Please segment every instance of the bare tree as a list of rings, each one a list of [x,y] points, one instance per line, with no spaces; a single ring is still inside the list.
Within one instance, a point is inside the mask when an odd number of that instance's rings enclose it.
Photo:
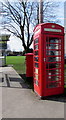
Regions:
[[[17,0],[17,2],[9,2],[9,0],[8,0],[4,3],[5,2],[1,2],[2,8],[1,6],[1,10],[0,12],[4,13],[3,14],[3,19],[1,24],[3,28],[8,30],[8,31],[12,33],[16,36],[21,39],[22,43],[22,47],[23,46],[25,51],[28,52],[29,49],[31,44],[32,44],[33,38],[33,30],[34,26],[38,24],[39,22],[39,2],[30,2],[27,0],[24,1],[24,0],[21,1]],[[44,6],[43,8],[44,18],[44,22],[57,22],[55,11],[54,9],[58,7],[58,4],[57,4],[53,2],[46,2],[46,0],[44,0],[44,4],[43,2]]]

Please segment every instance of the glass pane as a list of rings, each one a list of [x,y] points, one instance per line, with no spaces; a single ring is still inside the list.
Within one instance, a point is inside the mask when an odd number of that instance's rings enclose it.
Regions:
[[[48,63],[50,64],[46,64],[46,68],[48,69],[55,68],[60,68],[61,67],[61,63],[50,63],[52,64]]]
[[[49,83],[48,88],[51,88],[58,87],[58,82],[54,82],[56,83]]]
[[[55,64],[56,68],[60,68],[61,67],[61,63],[57,63]]]
[[[35,73],[39,74],[38,73],[38,69],[35,68]]]
[[[56,68],[56,67],[55,63],[51,64],[53,63],[49,64],[51,63],[47,64],[46,63],[46,67],[47,69]]]
[[[61,69],[56,69],[56,72],[61,73]]]
[[[39,80],[38,79],[38,75],[35,74],[35,79]]]
[[[58,49],[61,49],[61,45],[60,46],[59,44]]]
[[[61,49],[61,45],[57,44],[48,44],[46,48],[47,49]]]
[[[52,37],[48,38],[47,36],[47,42],[52,43],[61,43],[61,39],[59,38],[57,38],[53,37],[55,38]]]
[[[34,57],[34,60],[38,62],[38,57]]]
[[[38,63],[35,63],[35,67],[38,68]]]
[[[36,51],[38,49],[38,45],[35,45],[34,48]]]
[[[52,70],[54,69],[50,70],[47,70],[47,75],[56,75],[60,73],[58,70]]]
[[[56,55],[61,55],[61,51],[53,50],[47,50],[46,53],[46,55],[53,55],[51,56]]]
[[[47,79],[47,87],[50,88],[57,87],[61,86],[61,82],[60,79],[61,81],[61,76],[48,76]]]
[[[59,43],[59,39],[57,38],[50,38],[49,41],[51,43]]]
[[[35,80],[35,84],[38,85],[39,85],[38,80]]]
[[[48,62],[56,62],[56,57],[47,57],[46,60]]]
[[[46,48],[47,49],[61,49],[61,45],[57,44],[60,43],[61,43],[61,39],[55,38],[47,38],[46,43],[47,41]]]
[[[34,40],[35,45],[37,43],[38,43],[38,38]]]
[[[57,76],[48,76],[49,80],[52,81],[58,81],[59,79],[59,77]]]
[[[47,50],[46,55],[55,55],[55,51],[49,50]]]
[[[35,51],[34,54],[37,55],[38,55],[38,51]]]
[[[50,38],[50,43],[56,43],[56,40],[58,43],[58,40],[54,39],[55,38]]]
[[[61,51],[55,51],[55,55],[61,55]]]
[[[61,61],[61,57],[47,57],[46,60],[48,62],[57,62]]]
[[[56,57],[56,61],[61,61],[61,57]]]

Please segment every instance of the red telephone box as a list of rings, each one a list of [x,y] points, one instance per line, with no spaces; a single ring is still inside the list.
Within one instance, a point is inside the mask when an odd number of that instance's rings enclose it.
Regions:
[[[48,96],[52,95],[61,94],[64,92],[64,28],[61,26],[57,24],[51,23],[43,23],[38,25],[37,25],[34,30],[34,38],[33,36],[34,44],[34,55],[33,59],[34,67],[33,73],[34,79],[34,90],[38,95],[42,97],[44,96]]]

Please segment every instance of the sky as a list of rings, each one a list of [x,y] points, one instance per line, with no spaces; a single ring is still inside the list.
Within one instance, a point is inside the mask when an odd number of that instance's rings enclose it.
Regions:
[[[58,1],[56,2],[61,1],[66,1],[66,0],[52,0],[54,1]],[[41,1],[39,0],[27,0],[30,1]],[[16,0],[8,0],[13,2],[14,1],[18,1]],[[7,1],[5,0],[0,0],[0,1],[4,2],[2,1]],[[51,0],[46,0],[49,1],[53,1]],[[23,0],[18,0],[21,1]],[[26,0],[24,0],[24,1],[25,1]],[[45,0],[43,0],[43,1],[44,1]]]
[[[21,40],[12,35],[11,35],[9,40],[11,41],[8,41],[8,49],[10,49],[12,51],[23,51],[22,43]],[[64,26],[64,3],[63,5],[64,1],[66,1],[66,0],[53,0],[54,1],[60,2],[60,7],[59,5],[58,12],[57,13],[58,17],[61,21],[60,25]],[[0,0],[1,1],[6,1],[4,0]],[[13,1],[14,0],[9,0],[9,1]],[[47,1],[51,1],[52,0],[47,0]],[[36,0],[38,1],[40,0]],[[15,0],[16,1],[18,0]],[[32,0],[32,1],[33,1],[34,0]],[[6,32],[5,31],[5,33],[6,33]],[[31,47],[32,47],[32,46],[31,45]]]

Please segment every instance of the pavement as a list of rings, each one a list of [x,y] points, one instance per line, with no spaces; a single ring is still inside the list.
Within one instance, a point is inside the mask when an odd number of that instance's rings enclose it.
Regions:
[[[28,86],[15,70],[11,67],[0,67],[0,98],[3,98],[1,99],[0,100],[0,119],[3,118],[64,118],[64,112],[65,112],[64,110],[65,104],[63,100],[53,98],[52,100],[51,98],[49,99],[42,100],[36,95],[37,94],[33,92],[32,89],[29,89]]]

